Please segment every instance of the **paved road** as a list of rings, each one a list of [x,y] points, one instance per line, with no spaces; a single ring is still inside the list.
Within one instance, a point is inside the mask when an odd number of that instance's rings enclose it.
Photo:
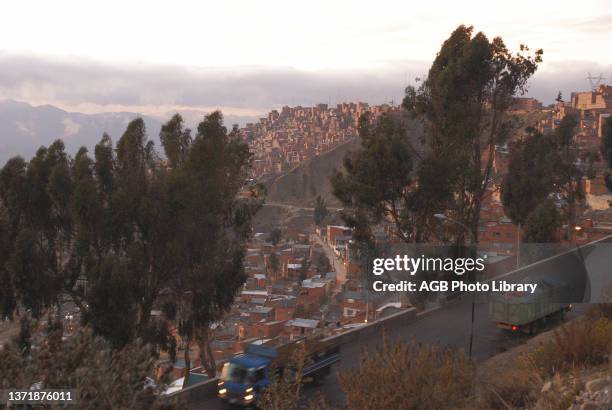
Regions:
[[[455,300],[439,308],[420,315],[416,322],[403,327],[385,329],[390,341],[398,340],[434,343],[461,348],[467,351],[469,343],[471,308],[471,296],[465,295],[460,299]],[[544,272],[562,272],[569,275],[581,276],[586,269],[588,273],[588,280],[583,291],[588,295],[594,288],[593,295],[599,287],[612,281],[612,252],[608,252],[612,246],[612,236],[601,241],[596,245],[587,245],[581,250],[585,260],[583,264],[579,253],[570,252],[508,274],[504,279],[511,280],[527,277],[536,278]],[[473,355],[476,361],[484,360],[498,353],[523,342],[527,336],[508,336],[497,328],[488,318],[488,303],[476,303],[475,315]],[[382,345],[382,333],[377,333],[341,347],[341,360],[321,387],[307,387],[304,392],[309,396],[321,391],[331,403],[337,405],[343,403],[343,395],[336,376],[336,370],[346,370],[357,365],[363,349],[374,349]],[[223,409],[216,399],[212,398],[193,407],[203,409]],[[575,304],[573,310],[567,315],[570,319],[586,312],[589,308],[589,304]]]
[[[314,207],[305,206],[298,204],[282,202],[270,201],[266,201],[262,206],[269,206],[285,208],[291,210],[301,210],[313,212],[314,211]],[[326,206],[327,210],[336,212],[342,210],[343,208],[338,207]]]
[[[414,323],[402,328],[386,329],[387,339],[391,342],[398,340],[407,341],[411,340],[430,344],[437,343],[447,346],[462,348],[468,351],[470,330],[471,304],[466,297],[466,300],[456,301],[422,316]],[[488,304],[476,304],[475,318],[473,356],[476,361],[484,360],[525,341],[527,336],[514,336],[510,337],[499,329],[488,319]],[[340,363],[336,366],[336,370],[343,371],[357,366],[364,347],[371,351],[382,345],[382,339],[381,334],[375,334],[364,340],[342,346]],[[343,393],[334,370],[320,389],[332,405],[339,405],[343,403]],[[587,311],[588,305],[578,305],[567,317],[572,318]],[[315,392],[316,388],[308,388],[307,393],[311,394]]]
[[[336,255],[333,251],[330,245],[325,242],[320,236],[316,234],[312,234],[311,239],[322,246],[322,248],[330,262],[334,271],[336,272],[336,279],[337,283],[342,284],[346,281],[346,270],[343,262],[341,258]]]

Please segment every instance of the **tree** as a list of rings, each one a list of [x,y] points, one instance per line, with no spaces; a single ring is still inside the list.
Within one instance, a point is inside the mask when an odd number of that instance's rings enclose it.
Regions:
[[[493,165],[496,145],[505,141],[512,129],[512,121],[507,112],[513,102],[514,96],[525,92],[528,79],[534,74],[541,60],[542,50],[537,50],[532,57],[527,46],[521,45],[519,53],[513,54],[507,49],[502,39],[497,37],[490,41],[481,31],[473,36],[473,27],[462,26],[458,27],[444,43],[430,69],[427,78],[419,88],[408,87],[402,106],[424,124],[428,151],[420,167],[434,167],[443,178],[441,189],[445,192],[450,192],[447,203],[447,212],[460,224],[456,224],[455,243],[462,246],[468,233],[460,225],[467,226],[471,231],[471,237],[477,241],[481,207],[493,179]],[[425,179],[419,181],[419,186],[427,187],[429,182]]]
[[[34,318],[40,317],[48,307],[57,305],[64,295],[69,296],[82,311],[84,320],[118,347],[142,332],[147,324],[152,303],[159,288],[162,271],[153,259],[163,255],[163,238],[152,236],[152,228],[159,216],[146,212],[147,197],[156,180],[151,172],[155,166],[155,157],[151,143],[146,141],[146,132],[142,118],[130,123],[118,143],[115,156],[110,138],[105,134],[95,149],[95,162],[88,157],[86,148],[80,149],[73,160],[64,152],[64,144],[58,140],[48,148],[42,147],[29,162],[17,157],[9,160],[0,173],[0,200],[5,206],[9,239],[12,243],[5,265],[20,303],[32,312]]]
[[[413,172],[413,147],[405,126],[401,119],[388,115],[383,115],[379,121],[372,122],[366,114],[359,119],[359,134],[362,144],[358,151],[347,154],[344,159],[344,170],[335,171],[331,179],[334,194],[348,210],[343,214],[344,221],[354,229],[354,238],[361,243],[371,242],[372,238],[371,227],[385,219],[391,219],[395,224],[397,236],[406,241],[412,241],[421,225],[416,222],[413,214],[405,212],[413,207],[413,195],[408,188],[414,183]]]
[[[605,185],[608,190],[608,191],[612,192],[612,175],[609,171],[605,171],[603,175]]]
[[[2,205],[2,201],[0,201],[0,283],[3,283],[0,287],[0,320],[4,320],[5,317],[12,318],[12,314],[15,310],[17,306],[17,302],[14,288],[13,279],[6,267],[12,245],[9,238],[9,228],[5,209]]]
[[[555,183],[552,164],[557,160],[554,143],[551,137],[535,133],[525,141],[515,143],[512,147],[512,154],[508,168],[508,172],[504,177],[501,187],[501,197],[506,213],[516,225],[525,224],[529,214],[553,192]]]
[[[607,163],[609,168],[612,168],[612,116],[609,116],[604,122],[602,139],[601,144],[601,151],[603,158]],[[604,176],[604,177],[608,190],[612,193],[612,178],[608,171]]]
[[[330,271],[331,270],[331,266],[329,258],[324,254],[320,254],[316,262],[317,269],[320,274],[324,274]]]
[[[272,251],[270,254],[269,259],[269,270],[273,277],[277,279],[279,272],[280,268],[280,264],[279,259],[276,253],[277,252]]]
[[[16,346],[24,357],[28,357],[31,353],[32,339],[32,324],[27,316],[23,316],[20,321],[20,330],[18,335],[15,341]]]
[[[307,407],[304,406],[303,387],[302,385],[308,378],[304,376],[304,370],[310,363],[305,348],[299,348],[294,351],[289,359],[289,363],[282,369],[272,369],[270,378],[272,383],[265,390],[258,401],[257,406],[264,410],[295,410],[305,408],[313,410],[322,410],[331,408],[327,404],[322,396],[319,396],[309,402]]]
[[[307,258],[304,258],[303,263],[302,263],[298,273],[300,282],[308,278],[308,271],[310,270],[311,264],[311,260]]]
[[[573,242],[576,216],[576,207],[578,203],[584,201],[585,195],[582,188],[582,179],[585,173],[576,165],[578,157],[574,141],[575,131],[578,125],[578,119],[573,115],[566,115],[561,121],[554,134],[558,159],[554,164],[553,174],[556,179],[555,183],[557,192],[560,196],[565,204],[565,218],[567,222],[567,239]]]
[[[527,219],[523,239],[525,242],[534,243],[546,243],[557,242],[557,231],[561,226],[559,213],[553,201],[548,199],[537,206],[529,215]]]
[[[185,383],[188,383],[189,347],[192,341],[197,342],[201,362],[210,377],[214,377],[216,370],[214,357],[210,346],[211,324],[221,319],[223,314],[230,308],[238,291],[246,279],[243,263],[247,238],[251,235],[251,220],[262,201],[255,195],[241,200],[238,195],[248,174],[251,158],[248,147],[240,138],[236,128],[229,132],[223,125],[223,117],[219,111],[206,116],[198,126],[196,135],[184,150],[184,159],[175,161],[175,165],[168,172],[159,193],[162,203],[168,208],[170,239],[164,243],[169,263],[166,272],[170,280],[165,283],[172,289],[173,299],[177,301],[177,318],[181,335],[185,344],[185,356],[186,366]],[[179,123],[172,133],[173,137],[189,141]],[[162,129],[170,128],[175,118]],[[166,139],[166,146],[176,146]],[[169,159],[173,154],[166,152]]]
[[[70,177],[69,161],[61,141],[56,141],[48,149],[43,147],[38,150],[34,158],[28,163],[19,157],[9,160],[0,173],[0,199],[6,212],[7,237],[11,243],[5,266],[11,276],[9,283],[13,283],[24,307],[30,309],[34,317],[40,316],[45,308],[57,304],[59,293],[77,272],[79,265],[73,247],[75,237],[69,214],[71,205],[69,199],[74,187]]]
[[[163,382],[156,387],[145,388],[145,381],[152,373],[154,362],[149,347],[137,342],[131,343],[121,350],[114,350],[109,343],[100,337],[94,336],[91,330],[85,329],[63,342],[55,329],[39,347],[41,348],[33,351],[31,357],[23,357],[16,345],[8,344],[0,351],[0,361],[3,365],[3,371],[0,375],[0,387],[7,388],[29,389],[32,384],[41,382],[46,389],[62,388],[77,389],[79,396],[75,398],[80,408],[118,408],[147,409],[154,408],[160,403],[157,395],[163,388]],[[171,403],[166,408],[175,408]]]
[[[502,185],[502,199],[506,212],[515,224],[523,224],[536,223],[535,230],[539,232],[543,230],[542,222],[531,216],[552,194],[560,199],[564,205],[565,217],[568,222],[569,230],[573,230],[576,204],[584,198],[580,182],[584,173],[576,166],[577,155],[573,145],[573,136],[577,121],[574,116],[568,115],[563,119],[554,133],[547,135],[536,133],[532,134],[526,141],[515,143],[507,174],[504,178]],[[550,243],[553,237],[549,235],[530,234],[525,236],[526,239],[541,238]],[[553,218],[548,218],[544,220],[554,224],[549,228],[550,232],[556,231],[558,222]],[[526,227],[532,233],[532,228]],[[540,208],[539,213],[544,212]]]
[[[280,228],[276,227],[271,230],[271,231],[268,236],[268,240],[275,246],[279,244],[282,238],[282,232]]]
[[[174,167],[181,166],[187,157],[187,152],[192,142],[191,131],[192,130],[184,128],[184,122],[182,116],[179,114],[175,114],[172,119],[162,126],[160,133],[160,140],[163,147],[170,166]]]
[[[314,221],[316,226],[320,227],[327,216],[328,212],[325,201],[319,194],[316,198],[315,206],[314,211]]]
[[[559,91],[556,98],[555,97],[555,101],[559,103],[563,101],[563,98],[562,93],[563,92]]]
[[[185,337],[195,340],[211,377],[216,373],[208,341],[209,325],[220,318],[233,302],[235,293],[246,280],[242,263],[246,240],[251,232],[251,219],[262,200],[256,186],[243,200],[240,195],[252,156],[234,128],[229,134],[218,111],[201,121],[194,139],[177,114],[160,131],[167,161],[162,161],[148,137],[143,119],[132,120],[115,146],[106,133],[95,147],[93,160],[82,147],[73,159],[65,153],[63,142],[57,141],[48,148],[42,147],[29,162],[19,158],[10,159],[0,172],[0,276],[6,279],[0,292],[3,315],[10,315],[20,306],[30,310],[33,318],[39,318],[64,297],[69,296],[81,310],[83,323],[108,340],[114,348],[122,348],[138,338],[151,342],[159,348],[174,349],[166,331],[150,321],[151,310],[156,303],[163,303],[162,290],[173,292],[178,321]]]

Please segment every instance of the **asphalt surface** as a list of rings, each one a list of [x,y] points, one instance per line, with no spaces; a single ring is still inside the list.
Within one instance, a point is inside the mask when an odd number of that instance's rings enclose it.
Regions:
[[[506,280],[516,281],[527,277],[532,278],[554,274],[573,281],[575,289],[575,298],[581,291],[588,302],[591,295],[601,294],[600,288],[612,282],[612,238],[607,238],[597,244],[584,246],[580,252],[570,252],[540,262],[504,276]],[[445,346],[462,348],[468,351],[470,332],[472,297],[467,294],[433,310],[420,314],[416,322],[403,326],[383,330],[390,342],[397,340],[427,343],[437,343]],[[473,360],[482,361],[494,355],[524,342],[528,336],[520,335],[509,335],[497,328],[488,315],[488,303],[479,302],[475,304],[475,313],[473,347]],[[312,397],[321,391],[332,405],[341,405],[343,401],[343,393],[335,373],[358,366],[363,349],[373,350],[383,345],[383,331],[341,346],[341,359],[321,386],[307,386],[304,391],[305,395]],[[199,403],[195,403],[191,408],[216,410],[225,408],[215,397]],[[576,317],[586,312],[590,305],[585,303],[574,303],[572,311],[567,314],[567,320]]]
[[[336,280],[338,283],[342,283],[346,282],[346,270],[342,260],[335,255],[332,249],[319,235],[314,234],[310,236],[312,240],[321,245],[324,252],[330,262],[332,266],[332,270],[336,272]]]

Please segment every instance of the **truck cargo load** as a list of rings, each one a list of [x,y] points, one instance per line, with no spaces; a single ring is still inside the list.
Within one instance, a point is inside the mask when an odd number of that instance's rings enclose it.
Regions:
[[[538,285],[534,293],[522,292],[505,292],[492,294],[489,309],[490,317],[500,328],[512,331],[518,331],[533,334],[538,328],[555,317],[562,317],[564,312],[572,306],[567,302],[569,293],[568,287],[562,282],[547,278],[538,282]]]
[[[292,358],[297,349],[305,349],[306,360],[303,370],[303,377],[319,379],[327,375],[332,365],[339,361],[339,348],[337,344],[318,338],[299,338],[290,340],[280,337],[270,339],[262,339],[256,340],[246,345],[244,352],[233,357],[224,364],[218,384],[218,394],[219,398],[232,404],[243,405],[249,405],[255,402],[260,394],[270,385],[273,377],[273,372],[281,372],[292,366]]]

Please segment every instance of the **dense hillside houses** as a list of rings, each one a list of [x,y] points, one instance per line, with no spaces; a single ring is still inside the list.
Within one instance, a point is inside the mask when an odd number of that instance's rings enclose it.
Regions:
[[[352,138],[357,136],[358,121],[361,114],[370,113],[370,119],[375,119],[385,112],[398,111],[399,107],[385,104],[371,107],[368,103],[358,102],[356,103],[342,103],[333,108],[325,104],[321,104],[311,107],[293,107],[285,106],[278,110],[272,110],[266,117],[262,118],[256,123],[248,123],[241,131],[242,135],[249,144],[255,156],[253,174],[255,178],[278,175],[294,167],[305,160],[328,151]]]
[[[602,85],[590,91],[580,91],[572,92],[569,101],[557,100],[555,104],[545,107],[533,98],[517,98],[512,108],[513,113],[527,115],[535,114],[535,124],[528,123],[542,133],[553,132],[567,115],[575,115],[579,122],[575,135],[573,149],[577,150],[578,161],[576,165],[585,172],[581,182],[586,201],[578,205],[576,237],[570,239],[580,242],[593,240],[611,231],[608,225],[598,220],[607,219],[606,215],[611,213],[608,199],[612,199],[604,181],[606,165],[600,156],[601,139],[603,134],[603,125],[607,117],[612,116],[612,86]],[[484,248],[502,255],[514,255],[519,242],[519,228],[511,222],[504,212],[499,195],[499,186],[497,183],[483,206],[481,215],[480,242]],[[510,142],[496,150],[495,169],[498,180],[506,173],[512,145]],[[562,202],[556,199],[557,207],[564,208]],[[522,132],[517,137],[522,138]]]
[[[570,101],[558,101],[554,106],[552,110],[546,110],[547,117],[541,121],[540,129],[554,129],[567,114],[574,114],[579,118],[580,124],[580,134],[584,137],[596,137],[601,138],[603,133],[603,124],[606,118],[612,115],[612,86],[608,85],[600,85],[596,89],[589,91],[571,92]]]

